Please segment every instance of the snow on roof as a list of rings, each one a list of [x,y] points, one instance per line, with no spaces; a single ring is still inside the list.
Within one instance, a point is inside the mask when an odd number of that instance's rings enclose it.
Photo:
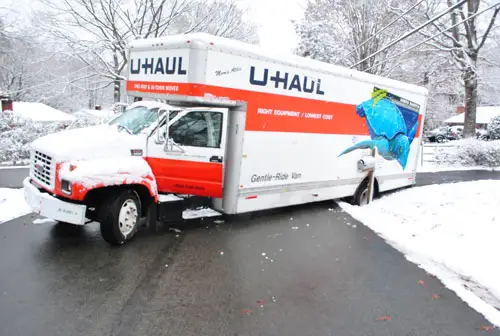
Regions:
[[[189,49],[206,49],[227,52],[238,55],[270,60],[277,63],[305,68],[310,70],[333,74],[344,77],[374,83],[388,87],[395,87],[420,94],[427,95],[429,91],[424,87],[415,85],[383,77],[378,76],[352,69],[290,54],[271,52],[260,46],[236,40],[226,38],[205,33],[190,33],[186,34],[171,35],[154,38],[139,39],[135,40],[130,43],[130,48],[137,50],[146,50],[154,48],[158,50],[159,48],[166,49],[184,48]]]
[[[476,123],[481,124],[488,124],[493,117],[500,115],[500,106],[486,106],[484,107],[477,107],[476,114]],[[443,121],[446,123],[464,123],[464,113],[461,113]]]
[[[24,118],[29,119],[35,122],[48,122],[67,121],[71,121],[76,119],[73,116],[53,108],[42,103],[26,102],[13,102],[13,113]]]
[[[78,111],[73,114],[78,116],[83,115],[98,118],[110,118],[114,116],[115,114],[113,110],[109,109],[95,110],[97,109],[82,109]]]

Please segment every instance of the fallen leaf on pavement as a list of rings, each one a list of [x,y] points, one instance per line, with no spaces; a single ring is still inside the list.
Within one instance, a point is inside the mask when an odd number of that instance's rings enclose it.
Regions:
[[[433,296],[432,294],[432,299],[440,299],[440,295],[436,294],[434,294]]]
[[[493,330],[493,326],[482,326],[481,325],[480,330],[485,331],[491,331]]]
[[[391,321],[391,317],[389,316],[383,316],[378,318],[377,319],[377,320],[382,321]]]
[[[242,313],[245,315],[249,315],[255,310],[251,309],[243,309]]]
[[[422,286],[424,286],[425,282],[422,280],[420,280],[416,282],[418,283],[418,284]]]

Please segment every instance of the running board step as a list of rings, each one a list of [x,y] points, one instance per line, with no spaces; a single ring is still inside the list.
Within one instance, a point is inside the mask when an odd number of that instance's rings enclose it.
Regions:
[[[170,202],[183,201],[184,199],[173,194],[160,194],[159,193],[158,198],[159,203],[166,203]]]
[[[207,198],[192,197],[188,199],[183,198],[173,194],[159,194],[157,208],[157,218],[159,221],[166,222],[181,220],[187,220],[201,218],[222,216],[222,214],[215,210],[211,209]]]
[[[187,209],[183,211],[182,215],[183,219],[187,220],[188,219],[192,219],[208,217],[213,217],[222,216],[222,214],[210,208],[202,208],[200,209]]]

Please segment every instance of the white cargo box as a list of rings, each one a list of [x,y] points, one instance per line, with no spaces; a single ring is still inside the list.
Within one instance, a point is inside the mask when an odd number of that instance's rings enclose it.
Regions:
[[[414,184],[427,97],[427,89],[397,81],[295,56],[273,55],[256,46],[203,34],[189,34],[151,39],[137,40],[131,43],[127,92],[133,96],[158,99],[174,104],[220,107],[227,109],[223,154],[223,197],[216,197],[215,208],[230,214],[331,199],[353,195],[366,177],[366,172],[358,170],[358,161],[371,153],[370,148],[376,146],[380,154],[375,161],[377,187],[380,192]]]

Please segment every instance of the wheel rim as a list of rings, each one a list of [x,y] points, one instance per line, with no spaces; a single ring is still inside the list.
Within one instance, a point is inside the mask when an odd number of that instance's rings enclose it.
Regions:
[[[119,213],[119,227],[120,231],[125,237],[129,235],[135,228],[138,216],[137,206],[134,200],[128,199],[123,203]]]
[[[368,189],[364,189],[361,194],[360,197],[360,206],[362,206],[368,204]]]

